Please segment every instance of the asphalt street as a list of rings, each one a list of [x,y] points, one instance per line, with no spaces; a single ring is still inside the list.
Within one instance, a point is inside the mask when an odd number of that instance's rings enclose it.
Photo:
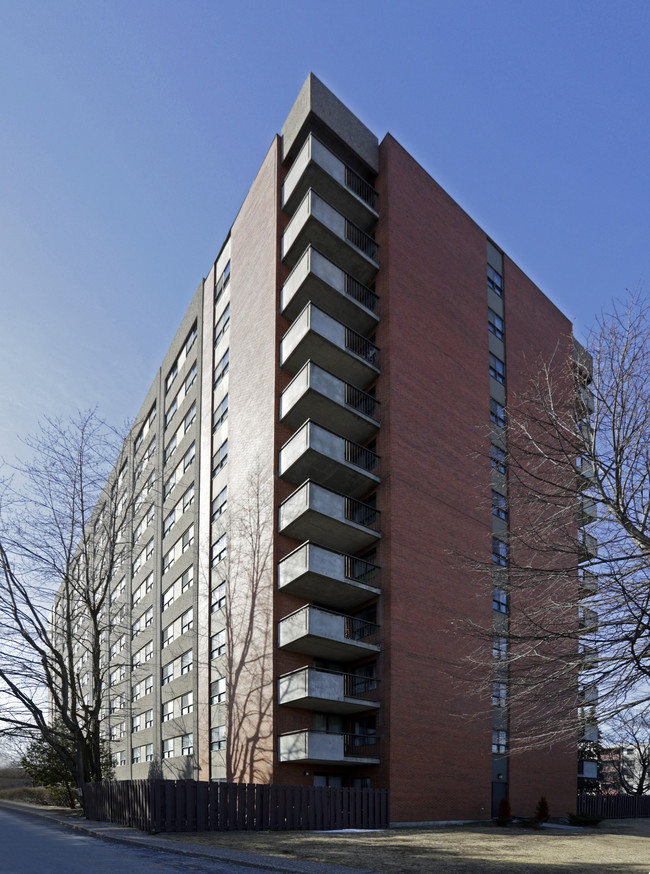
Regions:
[[[31,817],[3,808],[0,812],[0,874],[128,874],[133,871],[142,874],[205,874],[268,874],[269,868],[244,866],[219,860],[177,856],[152,847],[132,846],[81,833],[43,818]]]

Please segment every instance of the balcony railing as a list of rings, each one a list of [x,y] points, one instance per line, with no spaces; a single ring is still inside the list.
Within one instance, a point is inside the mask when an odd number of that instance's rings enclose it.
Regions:
[[[347,295],[353,298],[359,303],[379,316],[379,296],[365,285],[347,273],[344,273],[344,288]]]
[[[346,496],[344,514],[346,519],[357,524],[362,525],[373,530],[379,530],[379,513],[376,508],[360,501]]]
[[[353,170],[349,166],[345,165],[345,183],[354,193],[368,204],[373,210],[377,211],[378,195],[374,187]]]
[[[327,712],[350,713],[375,710],[380,706],[377,700],[378,692],[378,681],[375,677],[307,666],[283,675],[278,680],[278,703],[306,709],[323,710]]]
[[[377,219],[379,197],[373,185],[340,158],[314,136],[310,134],[295,159],[286,176],[282,190],[283,200],[283,207],[290,215],[294,212],[299,201],[310,187],[321,193],[333,206],[365,227],[370,227]]]
[[[380,627],[375,623],[356,616],[351,616],[312,605],[307,605],[280,619],[278,623],[278,647],[319,657],[351,661],[380,650]]]
[[[378,262],[378,245],[372,237],[347,219],[345,221],[345,236],[348,241],[370,259]]]
[[[345,329],[345,347],[352,352],[365,360],[374,367],[379,368],[379,349],[369,340],[347,326]]]
[[[308,419],[327,422],[338,433],[357,442],[364,442],[374,434],[379,426],[380,404],[374,396],[348,383],[314,363],[308,360],[282,393],[280,400],[280,418],[286,424],[295,429]]]
[[[361,605],[379,592],[381,583],[380,576],[381,572],[380,567],[361,558],[323,547],[319,544],[306,542],[283,558],[278,565],[278,588],[305,599],[340,610],[350,609]]]
[[[284,762],[303,762],[347,764],[352,765],[356,762],[379,763],[380,739],[377,735],[357,734],[304,729],[279,735],[279,761]]]
[[[379,416],[378,413],[379,403],[374,396],[348,383],[345,383],[345,404],[360,413],[371,418],[378,420]]]
[[[344,733],[344,755],[347,757],[365,757],[378,756],[379,752],[378,747],[380,738],[376,735],[364,735],[348,733]]]

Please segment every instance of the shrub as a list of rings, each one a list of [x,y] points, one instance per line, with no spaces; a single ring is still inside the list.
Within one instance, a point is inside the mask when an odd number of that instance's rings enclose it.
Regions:
[[[502,798],[499,803],[497,817],[497,823],[501,826],[505,826],[511,823],[512,819],[511,806],[508,798]]]
[[[548,802],[546,796],[542,795],[539,800],[536,807],[534,818],[538,823],[543,823],[549,821],[550,813]]]
[[[597,827],[604,818],[590,814],[579,814],[567,813],[568,822],[572,825],[583,827]]]

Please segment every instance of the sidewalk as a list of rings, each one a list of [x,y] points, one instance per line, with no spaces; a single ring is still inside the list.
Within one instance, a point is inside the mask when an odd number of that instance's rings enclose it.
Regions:
[[[186,842],[177,842],[147,834],[136,829],[109,823],[89,821],[85,819],[81,811],[73,811],[66,808],[47,808],[21,803],[2,800],[0,807],[30,816],[37,816],[69,828],[107,840],[153,848],[157,850],[187,857],[193,857],[226,862],[243,866],[260,868],[281,874],[375,874],[371,870],[303,860],[294,860],[268,855],[263,855],[228,849],[224,847],[214,847]],[[298,832],[295,839],[299,840]]]

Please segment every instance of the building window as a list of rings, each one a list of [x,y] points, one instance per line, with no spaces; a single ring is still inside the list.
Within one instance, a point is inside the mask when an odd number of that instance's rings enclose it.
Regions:
[[[488,288],[495,292],[499,296],[503,296],[503,278],[489,263],[487,266],[487,282]]]
[[[211,566],[213,567],[221,561],[225,559],[227,552],[227,535],[224,533],[217,542],[214,543],[211,548]]]
[[[186,472],[190,466],[194,462],[195,456],[195,443],[193,443],[186,453],[183,459],[183,472]]]
[[[214,388],[216,389],[227,373],[229,368],[229,349],[227,349],[215,368],[214,375]]]
[[[195,361],[185,380],[184,385],[184,392],[186,396],[187,394],[194,383],[196,379],[197,375],[197,362]]]
[[[135,607],[141,600],[145,593],[145,588],[143,583],[133,592],[132,599],[132,606]]]
[[[172,621],[168,626],[164,628],[162,632],[161,641],[162,647],[168,646],[174,639],[174,624]]]
[[[507,508],[507,500],[505,496],[494,490],[492,490],[492,514],[497,517],[503,520],[507,520],[508,515]]]
[[[493,682],[492,701],[492,705],[496,707],[505,707],[507,703],[507,687],[506,683],[500,682]]]
[[[184,552],[191,547],[194,541],[194,526],[193,524],[188,527],[184,533],[182,537],[182,552]]]
[[[227,393],[213,413],[213,433],[224,422],[225,422],[228,416],[228,395]]]
[[[167,609],[173,603],[175,595],[174,594],[174,584],[173,584],[167,588],[163,594],[162,599],[162,607],[163,611]]]
[[[162,686],[170,682],[174,679],[174,665],[173,661],[162,667]]]
[[[193,566],[189,566],[183,574],[180,579],[181,587],[181,593],[186,591],[193,586]]]
[[[212,460],[212,476],[214,477],[218,471],[222,469],[227,462],[228,454],[228,440],[226,439],[214,454]]]
[[[176,472],[175,470],[165,483],[164,488],[164,500],[166,500],[172,492],[176,482]]]
[[[193,651],[191,649],[182,654],[181,659],[181,674],[185,674],[193,670]]]
[[[210,643],[210,658],[213,659],[223,654],[226,648],[226,630],[225,628],[220,631],[213,635],[212,635]]]
[[[144,679],[144,694],[150,694],[153,690],[153,675],[150,675]]]
[[[505,754],[507,749],[507,736],[505,730],[492,730],[492,753]]]
[[[141,760],[141,747],[137,746],[132,749],[132,763],[139,763]]]
[[[165,414],[165,418],[164,425],[165,429],[167,429],[175,415],[177,411],[177,399],[175,398]]]
[[[174,701],[173,700],[163,703],[162,708],[162,721],[164,722],[172,720],[174,717]]]
[[[165,450],[163,462],[165,466],[171,459],[174,454],[177,447],[177,437],[175,433],[169,442]]]
[[[182,500],[182,505],[184,514],[194,502],[195,491],[194,483],[192,483],[183,495]]]
[[[194,422],[196,418],[196,402],[193,402],[192,406],[186,415],[183,421],[183,427],[184,433],[188,433],[187,432]]]
[[[492,559],[493,563],[502,566],[507,566],[508,562],[508,549],[506,543],[498,538],[494,537],[492,539]]]
[[[495,586],[493,590],[493,609],[498,612],[504,613],[508,613],[508,599],[506,591],[502,588]]]
[[[153,622],[153,607],[149,607],[143,615],[145,628],[151,626]]]
[[[153,709],[148,709],[144,714],[144,724],[145,728],[153,727]]]
[[[211,729],[210,738],[210,750],[221,750],[226,748],[226,725],[222,724]]]
[[[132,686],[132,691],[131,699],[134,703],[141,697],[142,693],[143,684],[140,682]]]
[[[221,677],[210,683],[210,704],[213,705],[224,702],[226,697],[226,681],[225,677]]]
[[[505,384],[505,363],[491,352],[489,355],[489,372],[491,376],[501,384]]]
[[[167,535],[173,526],[175,519],[175,509],[172,509],[165,519],[163,526],[163,536]]]
[[[153,743],[148,743],[145,748],[145,762],[152,762],[154,758]]]
[[[216,346],[224,335],[229,326],[230,318],[230,305],[229,302],[216,323],[214,331],[214,345]]]
[[[213,500],[211,509],[212,513],[211,517],[211,521],[214,522],[224,513],[227,507],[227,487],[224,487]]]
[[[137,715],[132,717],[132,726],[131,728],[132,734],[141,730],[141,716]]]
[[[490,421],[501,427],[506,427],[506,411],[504,406],[491,397],[490,402]]]
[[[165,759],[173,757],[174,753],[174,738],[170,738],[163,741],[162,746],[162,758]]]
[[[226,581],[222,580],[212,591],[211,596],[211,612],[214,612],[224,607],[226,602]]]
[[[492,652],[493,658],[497,660],[503,660],[507,658],[508,650],[508,639],[504,636],[495,636],[493,639]]]
[[[193,733],[189,733],[182,736],[182,755],[188,756],[193,755],[194,751],[193,740]]]
[[[193,628],[193,608],[189,608],[181,617],[181,634],[185,633]]]
[[[491,448],[491,466],[503,474],[506,474],[506,452],[500,447],[492,443]]]
[[[189,692],[183,695],[182,695],[180,700],[181,706],[181,715],[185,715],[191,713],[193,710],[193,692]]]
[[[165,388],[165,392],[168,393],[170,389],[178,374],[178,364],[179,363],[175,362],[168,375],[166,379]]]
[[[497,337],[498,339],[503,340],[504,336],[504,321],[499,315],[490,308],[488,308],[488,323],[489,331]]]

